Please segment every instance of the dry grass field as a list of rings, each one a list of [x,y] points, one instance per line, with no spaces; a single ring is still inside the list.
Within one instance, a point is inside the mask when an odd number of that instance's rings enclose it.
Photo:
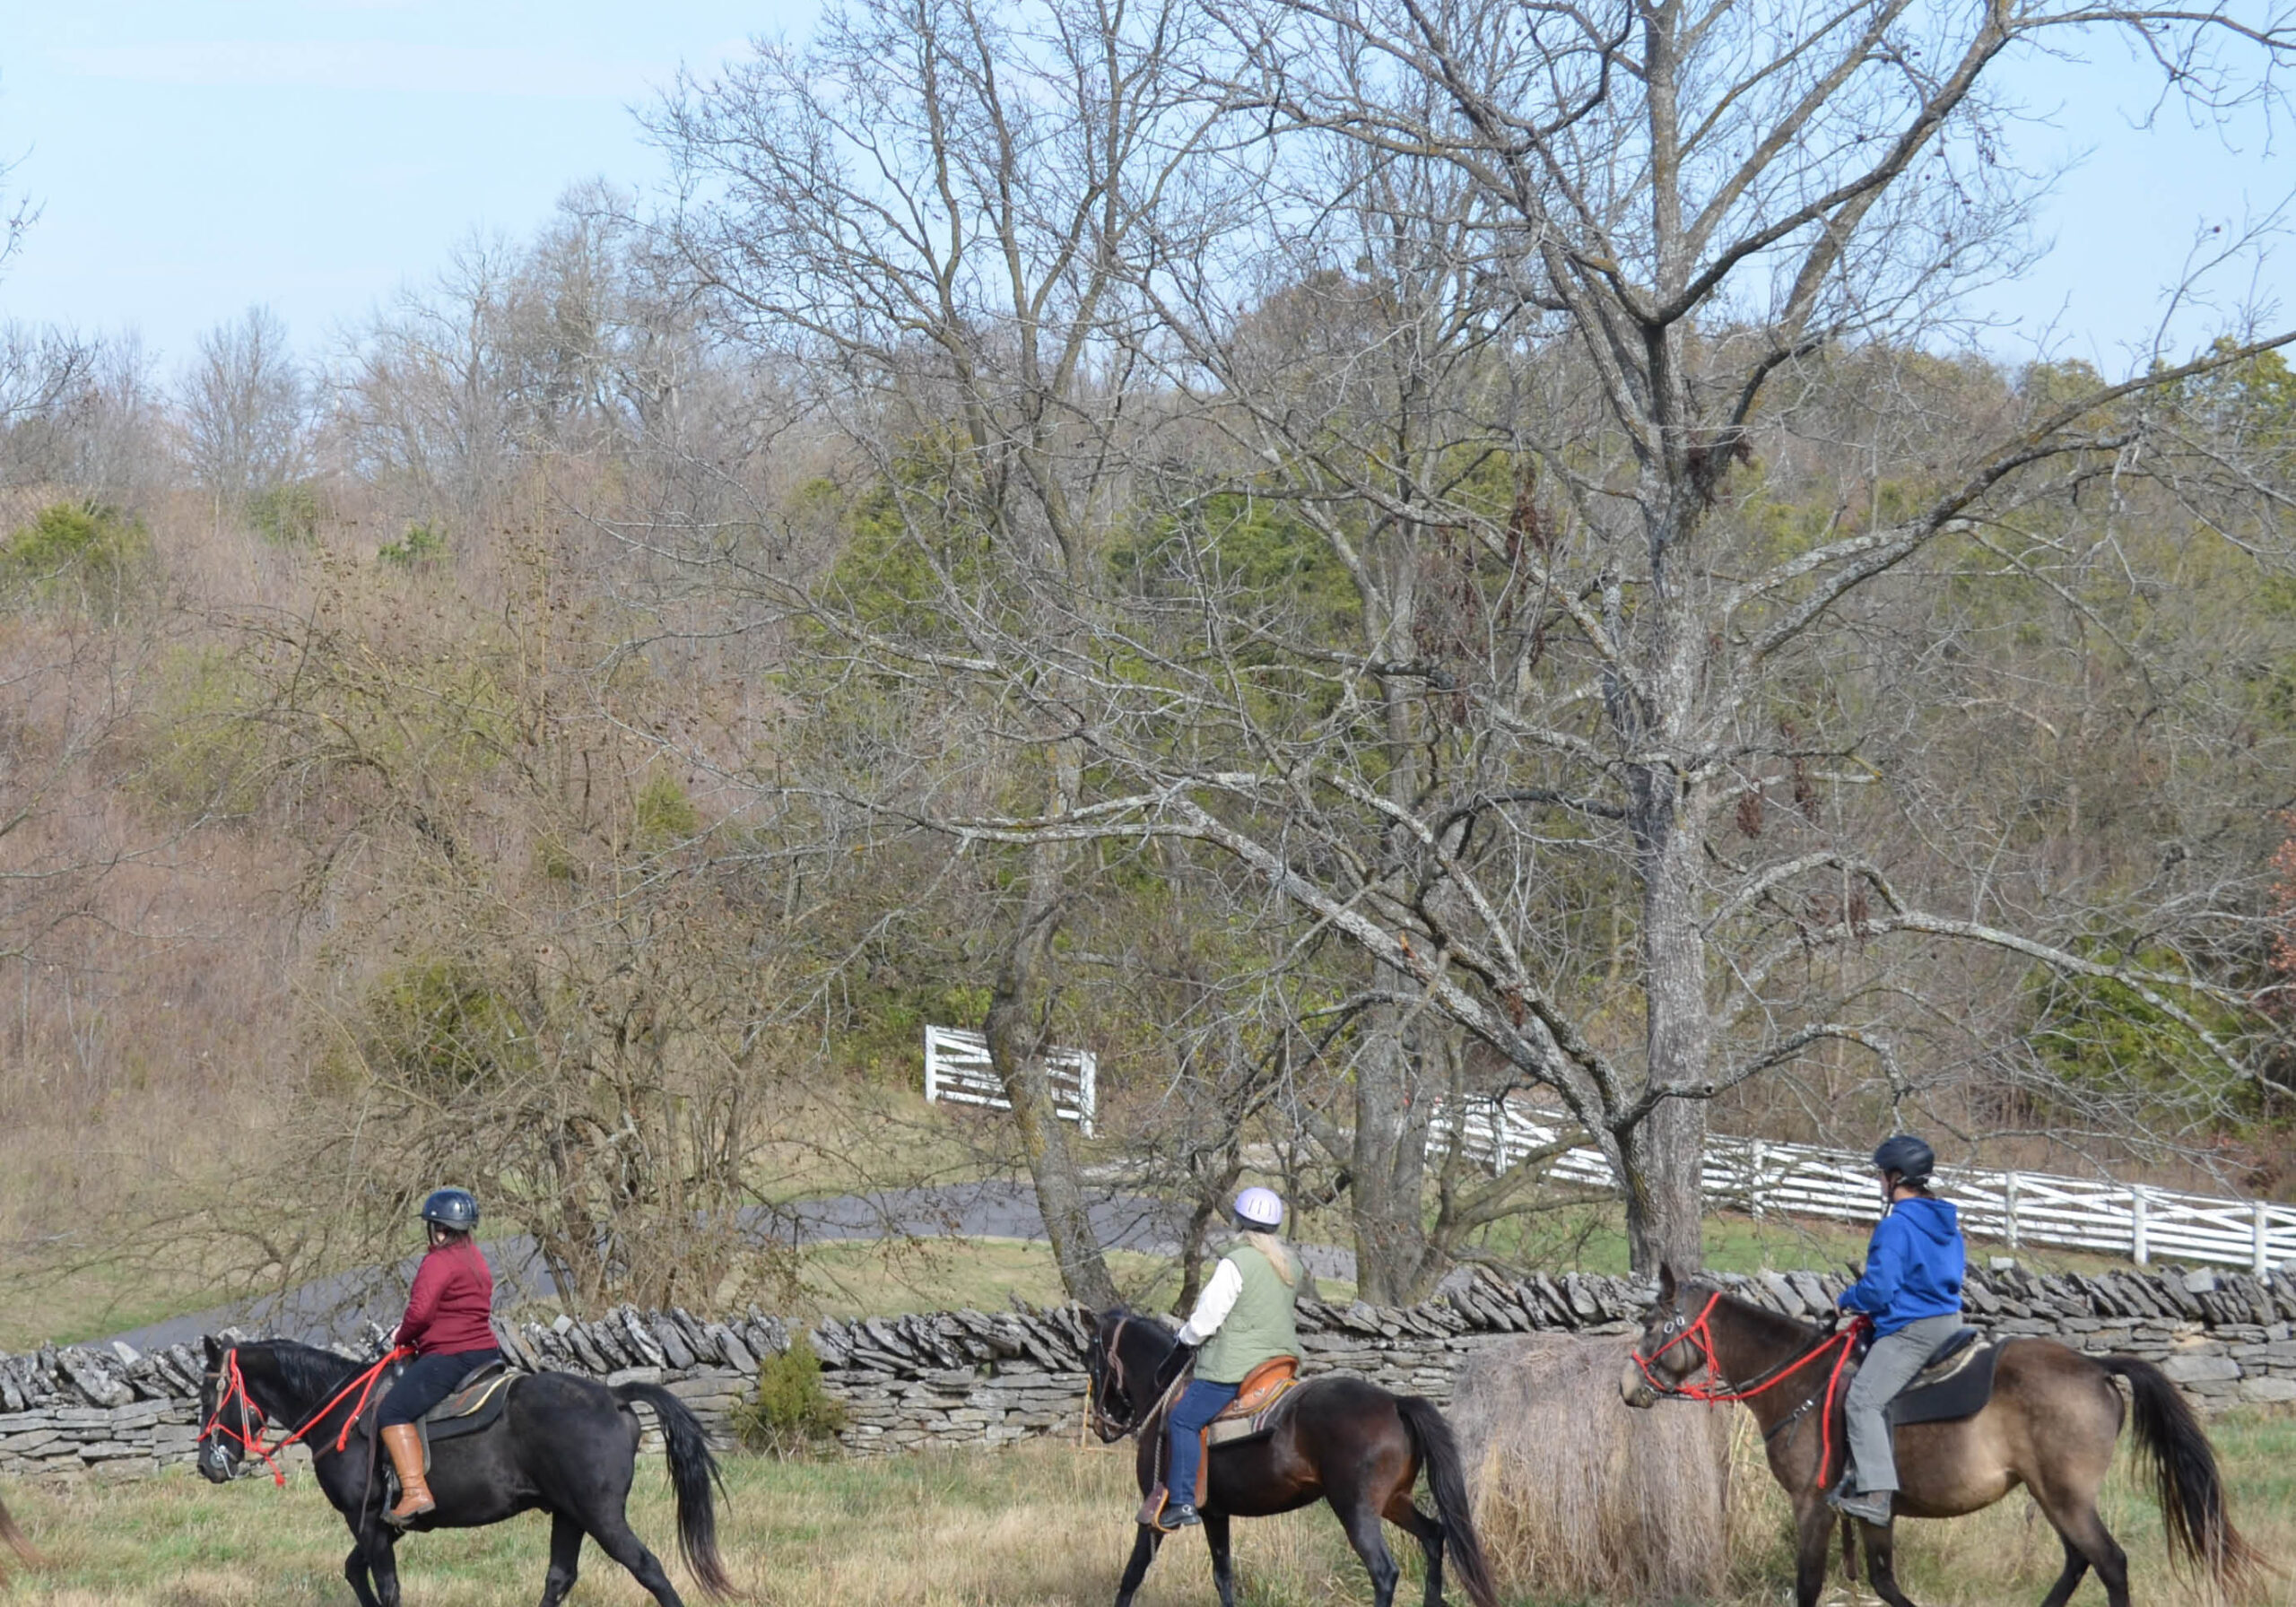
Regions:
[[[737,1580],[771,1607],[1014,1607],[1039,1603],[1107,1607],[1130,1540],[1128,1452],[1080,1448],[1072,1438],[998,1454],[927,1455],[852,1463],[729,1458],[726,1548]],[[306,1481],[282,1493],[262,1480],[221,1489],[176,1476],[139,1484],[66,1491],[13,1486],[4,1496],[51,1561],[0,1597],[13,1607],[299,1607],[352,1600],[338,1571],[345,1543],[340,1523]],[[1924,1607],[2037,1603],[2058,1566],[2056,1541],[2020,1498],[1987,1513],[1953,1524],[1910,1526],[1900,1546],[1900,1575]],[[540,1593],[548,1524],[532,1516],[491,1530],[418,1538],[401,1549],[407,1607],[469,1607],[529,1601]],[[1245,1607],[1309,1607],[1369,1603],[1369,1586],[1325,1507],[1238,1527],[1240,1596]],[[2296,1417],[2242,1414],[2214,1425],[2243,1525],[2276,1559],[2296,1559]],[[1764,1481],[1739,1479],[1732,1496],[1733,1587],[1722,1607],[1748,1607],[1787,1599],[1782,1500]],[[2108,1515],[2133,1555],[2135,1597],[2144,1603],[2205,1603],[2207,1594],[2169,1573],[2152,1507],[2126,1477],[2115,1478]],[[1206,1603],[1213,1599],[1202,1545],[1186,1539],[1167,1548],[1142,1595],[1143,1607]],[[591,1548],[575,1601],[601,1607],[643,1603],[641,1592]],[[658,1457],[644,1465],[633,1517],[642,1534],[665,1551],[672,1530]],[[2296,1585],[2284,1575],[2262,1597],[2268,1607],[2296,1603]],[[1418,1575],[1409,1558],[1398,1602],[1418,1602]],[[1509,1593],[1520,1603],[1544,1603],[1532,1580]],[[2075,1603],[2103,1599],[2091,1582]]]

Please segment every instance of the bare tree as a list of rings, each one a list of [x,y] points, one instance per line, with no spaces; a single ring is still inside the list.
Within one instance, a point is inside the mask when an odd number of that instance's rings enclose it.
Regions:
[[[729,324],[798,370],[883,494],[874,502],[894,567],[923,566],[935,606],[944,581],[968,594],[967,605],[1019,612],[1080,653],[1092,638],[1111,522],[1124,513],[1124,326],[1134,311],[1120,269],[1153,235],[1161,180],[1174,161],[1175,60],[1193,44],[1184,6],[870,0],[828,12],[805,51],[767,48],[717,82],[690,83],[654,119],[689,202],[676,222],[679,246]],[[1065,1284],[1074,1297],[1104,1305],[1116,1295],[1087,1215],[1081,1169],[1058,1120],[1045,1061],[1063,925],[1083,890],[1074,848],[1050,839],[1026,846],[984,1022]],[[919,702],[929,746],[977,743],[973,773],[992,763],[1059,817],[1081,804],[1086,753],[1065,717],[1065,655],[1053,679],[1018,695]],[[848,574],[808,596],[772,574],[749,577],[761,597],[830,631],[831,658],[911,673],[917,645],[872,616],[877,603]],[[921,802],[857,777],[888,809]]]
[[[2232,1040],[2247,996],[2196,939],[2251,921],[2262,856],[2196,868],[2179,890],[2184,934],[2134,949],[2107,934],[2161,931],[2115,888],[2069,908],[2004,888],[1999,851],[1916,853],[1925,812],[1892,735],[1936,736],[1922,680],[1877,675],[1874,645],[1912,621],[1892,670],[1922,668],[1921,600],[1992,543],[2074,524],[2094,549],[2146,498],[2274,566],[2286,561],[2279,465],[2209,432],[2185,388],[2292,338],[2243,329],[2191,359],[2148,351],[2121,380],[2058,373],[1938,428],[1911,401],[1941,317],[2015,254],[2029,188],[1993,160],[1999,64],[2073,28],[2134,29],[2204,107],[2269,97],[2292,39],[2285,20],[2042,6],[1957,11],[1893,4],[1816,14],[1769,6],[1530,9],[1289,3],[1225,13],[1239,46],[1226,104],[1349,186],[1327,209],[1241,134],[1207,156],[1250,169],[1267,205],[1231,260],[1157,252],[1136,265],[1160,317],[1149,352],[1198,431],[1231,443],[1225,473],[1173,477],[1161,612],[1128,620],[1126,672],[975,613],[964,664],[1022,684],[1057,673],[1089,691],[1068,708],[1105,792],[1066,814],[948,821],[983,840],[1029,843],[1170,832],[1230,852],[1375,962],[1371,1003],[1465,1029],[1593,1133],[1620,1176],[1635,1264],[1697,1262],[1707,1102],[1840,1047],[1872,1055],[1888,1108],[1918,1091],[1892,1044],[1909,1021],[1952,1015],[1886,959],[1945,939],[2124,991],[2239,1081],[2256,1069]],[[1359,647],[1223,578],[1256,503],[1310,530],[1359,598]],[[1247,253],[1284,237],[1318,269],[1315,360],[1254,367],[1253,339],[1274,308]],[[1439,355],[1421,391],[1369,384],[1402,343]],[[1357,1057],[1358,1089],[1371,1056],[1431,1051],[1369,1032]],[[1848,409],[1829,402],[1858,369],[1887,394]],[[1409,1116],[1363,1103],[1356,1112],[1410,1145]],[[1624,899],[1603,953],[1585,912]],[[1788,536],[1773,524],[1781,498],[1816,505]],[[1362,247],[1368,216],[1395,246]]]
[[[269,308],[255,305],[235,321],[219,326],[200,338],[197,356],[182,378],[178,395],[187,457],[196,481],[224,506],[240,509],[255,493],[295,479],[307,468],[309,447],[309,386],[291,350],[285,326]]]

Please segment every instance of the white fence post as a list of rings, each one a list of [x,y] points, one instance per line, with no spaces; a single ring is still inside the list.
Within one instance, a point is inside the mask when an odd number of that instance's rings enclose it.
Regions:
[[[2147,1191],[2144,1185],[2131,1186],[2131,1259],[2140,1267],[2149,1266]]]
[[[2253,1250],[2251,1271],[2259,1279],[2266,1277],[2269,1271],[2268,1250],[2268,1229],[2269,1215],[2267,1204],[2259,1199],[2253,1206]]]
[[[1769,1145],[1763,1141],[1757,1139],[1750,1145],[1750,1170],[1747,1191],[1750,1213],[1754,1220],[1759,1220],[1764,1218],[1762,1186]]]
[[[2010,1171],[2005,1177],[2003,1192],[2005,1225],[2004,1238],[2006,1247],[2014,1252],[2020,1247],[2019,1207],[2019,1180],[2017,1172]]]
[[[1093,1136],[1096,1110],[1096,1058],[1090,1050],[1080,1050],[1078,1054],[1078,1124],[1081,1135],[1088,1139]]]

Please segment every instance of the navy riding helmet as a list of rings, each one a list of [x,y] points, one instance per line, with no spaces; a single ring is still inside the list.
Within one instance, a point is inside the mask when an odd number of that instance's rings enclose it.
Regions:
[[[1916,1186],[1926,1185],[1930,1178],[1935,1164],[1935,1153],[1928,1143],[1915,1135],[1900,1134],[1884,1141],[1874,1152],[1873,1163],[1876,1170],[1885,1175],[1896,1173],[1904,1184]]]
[[[444,1187],[432,1192],[425,1200],[420,1212],[421,1220],[461,1231],[469,1231],[474,1229],[479,1220],[479,1206],[474,1195],[466,1190],[456,1187]]]

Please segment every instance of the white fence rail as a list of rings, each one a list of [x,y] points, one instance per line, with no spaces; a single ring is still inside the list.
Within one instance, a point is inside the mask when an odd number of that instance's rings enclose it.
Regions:
[[[1941,1168],[1939,1191],[1955,1203],[1966,1231],[2016,1247],[2025,1244],[2050,1245],[2127,1255],[2142,1266],[2163,1256],[2247,1267],[2259,1275],[2272,1268],[2296,1266],[2296,1206],[2179,1193],[2144,1185],[2126,1185],[2040,1173]],[[1702,1190],[1708,1202],[1762,1216],[1770,1212],[1870,1222],[1878,1212],[1877,1186],[1866,1156],[1764,1140],[1709,1136],[1702,1167]],[[1485,1099],[1467,1102],[1460,1125],[1464,1153],[1499,1170],[1556,1140],[1557,1128],[1538,1122],[1515,1103]],[[1606,1159],[1592,1146],[1568,1150],[1552,1164],[1556,1179],[1609,1189],[1616,1181]],[[1439,1111],[1430,1126],[1437,1142],[1448,1142],[1452,1129],[1448,1112]]]
[[[963,1103],[1001,1109],[1011,1108],[994,1070],[985,1036],[971,1031],[927,1026],[925,1032],[925,1093],[927,1100]],[[1077,1124],[1085,1137],[1093,1135],[1096,1109],[1096,1059],[1089,1050],[1055,1047],[1047,1056],[1047,1071],[1053,1087],[1057,1116]]]

